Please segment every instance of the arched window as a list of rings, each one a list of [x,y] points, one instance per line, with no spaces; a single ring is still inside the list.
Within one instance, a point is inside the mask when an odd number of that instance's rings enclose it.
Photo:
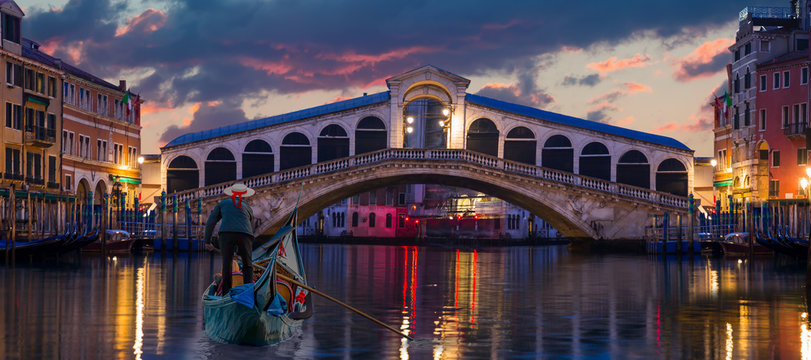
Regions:
[[[621,156],[617,165],[617,182],[625,184],[650,189],[650,166],[645,155],[639,151],[635,150],[630,150]]]
[[[205,185],[207,186],[234,180],[236,179],[236,162],[232,153],[224,148],[220,147],[211,151],[208,156],[205,163]]]
[[[474,121],[470,126],[467,133],[467,140],[466,149],[494,156],[498,156],[498,144],[499,132],[495,124],[489,119],[481,118]]]
[[[542,166],[545,167],[569,172],[573,172],[573,149],[570,140],[566,137],[562,135],[555,135],[546,140],[542,152]]]
[[[534,133],[529,129],[525,127],[516,127],[508,132],[507,136],[504,143],[504,159],[520,162],[532,165],[536,165],[536,150],[537,142]]]
[[[599,178],[608,181],[611,179],[611,162],[610,155],[606,146],[599,142],[593,142],[586,145],[581,152],[579,160],[579,172],[581,175]]]
[[[345,130],[340,125],[331,124],[324,128],[321,132],[317,140],[318,152],[318,162],[322,162],[349,156],[349,138]]]
[[[285,136],[280,147],[280,164],[279,171],[311,164],[312,158],[311,146],[308,138],[304,135],[296,131]]]
[[[355,134],[355,155],[385,149],[387,145],[387,137],[388,135],[383,121],[376,117],[364,117],[358,124]]]
[[[676,159],[671,158],[662,161],[658,167],[656,177],[656,190],[682,196],[687,196],[688,180],[688,174],[684,165]]]
[[[374,212],[370,212],[372,213],[369,213],[369,228],[374,228],[376,224],[376,215]]]
[[[171,161],[167,169],[167,192],[170,193],[192,189],[199,187],[199,171],[196,162],[191,158],[187,156],[179,156]]]
[[[274,172],[274,157],[270,145],[265,141],[257,139],[252,141],[247,144],[242,155],[242,178],[247,178],[263,174]]]
[[[419,98],[410,102],[405,106],[403,116],[406,121],[403,125],[406,132],[404,138],[404,147],[409,148],[446,148],[446,126],[450,125],[448,121],[450,115],[449,111],[443,103],[435,99],[427,98]],[[412,128],[412,133],[407,132],[408,127]]]
[[[392,228],[393,224],[393,217],[391,213],[387,213],[386,216],[386,222],[385,227],[388,228]]]

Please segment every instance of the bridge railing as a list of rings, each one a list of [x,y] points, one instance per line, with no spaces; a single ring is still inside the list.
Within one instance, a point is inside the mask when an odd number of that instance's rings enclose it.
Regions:
[[[688,198],[671,194],[629,185],[612,182],[559,170],[512,161],[464,149],[424,149],[390,148],[377,151],[277,172],[186,191],[177,194],[178,200],[182,202],[188,199],[206,198],[221,195],[226,188],[237,182],[243,182],[248,186],[256,189],[269,185],[317,175],[346,170],[379,162],[393,160],[459,161],[512,173],[624,196],[673,207],[684,208],[688,206]]]

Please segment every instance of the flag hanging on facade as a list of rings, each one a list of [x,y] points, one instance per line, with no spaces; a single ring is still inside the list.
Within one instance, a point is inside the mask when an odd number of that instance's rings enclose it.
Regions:
[[[127,120],[129,118],[132,106],[132,101],[130,98],[130,94],[128,91],[124,96],[121,102],[125,105],[126,109],[126,116]]]
[[[723,108],[724,118],[728,120],[729,116],[729,108],[731,108],[732,103],[731,98],[725,89]]]

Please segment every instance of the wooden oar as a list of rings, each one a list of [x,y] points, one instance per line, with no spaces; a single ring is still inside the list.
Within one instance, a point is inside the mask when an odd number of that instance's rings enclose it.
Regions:
[[[393,332],[410,340],[413,340],[413,338],[384,323],[361,311],[330,296],[322,292],[288,277],[277,272],[276,276],[288,282],[296,285],[323,297],[374,322],[377,324],[382,326]],[[252,263],[253,267],[266,272],[266,268],[260,265]],[[215,248],[218,253],[220,250]]]

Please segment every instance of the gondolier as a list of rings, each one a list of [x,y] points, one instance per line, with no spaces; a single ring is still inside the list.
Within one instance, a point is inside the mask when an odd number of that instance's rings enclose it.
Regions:
[[[222,283],[221,293],[225,294],[230,290],[232,283],[232,263],[235,247],[243,261],[242,272],[245,283],[253,282],[252,247],[254,236],[253,222],[254,218],[251,207],[244,199],[255,194],[254,190],[241,183],[237,183],[225,189],[223,193],[229,197],[217,204],[210,214],[206,223],[205,236],[205,242],[210,244],[213,230],[217,222],[222,220],[219,230],[219,244],[211,244],[220,248],[223,258]]]

